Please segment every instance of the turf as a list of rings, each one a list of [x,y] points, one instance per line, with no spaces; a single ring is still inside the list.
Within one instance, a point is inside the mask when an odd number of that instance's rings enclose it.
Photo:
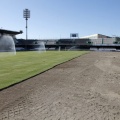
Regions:
[[[12,56],[2,56],[2,53],[0,53],[0,89],[1,89],[16,83],[28,78],[42,72],[53,67],[58,64],[62,63],[76,57],[81,55],[87,53],[86,51],[48,51],[43,53],[33,52],[17,52],[16,55]]]

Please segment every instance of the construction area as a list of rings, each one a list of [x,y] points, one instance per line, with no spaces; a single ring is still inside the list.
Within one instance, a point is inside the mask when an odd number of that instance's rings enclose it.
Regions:
[[[5,89],[0,92],[0,120],[120,120],[120,80],[119,82],[120,74],[120,56],[119,52],[89,52],[89,53],[81,56],[70,61],[57,66],[41,74],[27,80],[21,83]]]

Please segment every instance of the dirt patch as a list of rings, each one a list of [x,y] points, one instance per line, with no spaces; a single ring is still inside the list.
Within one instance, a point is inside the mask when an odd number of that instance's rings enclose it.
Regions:
[[[120,120],[120,80],[119,82],[120,75],[120,53],[116,52],[92,52],[82,56],[60,65],[42,74],[21,83],[17,85],[11,87],[0,92],[0,120]]]

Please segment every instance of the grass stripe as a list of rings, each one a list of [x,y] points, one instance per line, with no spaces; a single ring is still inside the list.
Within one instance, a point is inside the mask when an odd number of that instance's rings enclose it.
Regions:
[[[13,56],[8,56],[4,57],[0,56],[0,89],[1,89],[16,83],[28,78],[42,72],[55,66],[56,65],[64,62],[79,56],[88,52],[84,51],[48,51],[43,53],[33,52],[17,52],[17,54]]]

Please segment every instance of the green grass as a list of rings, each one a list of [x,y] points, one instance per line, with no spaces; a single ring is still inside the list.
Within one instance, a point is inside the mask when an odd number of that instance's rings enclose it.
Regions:
[[[4,88],[8,86],[21,81],[25,79],[35,75],[36,74],[40,73],[50,68],[51,68],[56,65],[64,62],[81,55],[87,53],[86,51],[53,51],[49,52],[51,51],[42,53],[32,52],[17,52],[17,54],[13,56],[7,56],[1,57],[2,53],[0,53],[0,89]]]

